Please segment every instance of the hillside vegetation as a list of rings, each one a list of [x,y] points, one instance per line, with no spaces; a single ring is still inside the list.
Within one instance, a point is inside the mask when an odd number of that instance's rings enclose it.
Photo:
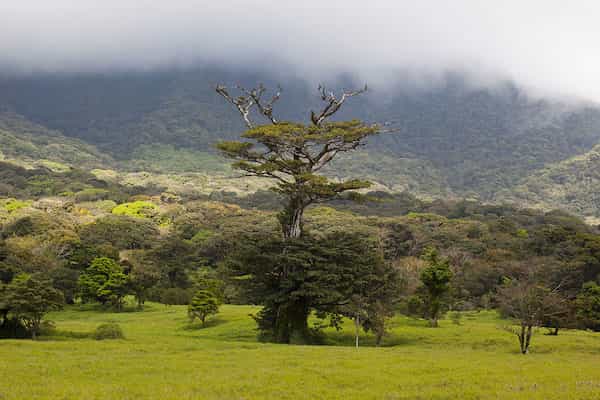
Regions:
[[[533,174],[516,187],[512,193],[507,193],[507,200],[540,207],[553,208],[562,207],[574,213],[584,216],[597,223],[599,216],[600,200],[598,188],[600,184],[600,146],[596,146],[588,152],[548,166]]]
[[[444,80],[428,88],[416,88],[407,83],[382,90],[376,87],[363,99],[359,99],[340,112],[340,118],[357,117],[370,122],[390,123],[396,132],[372,138],[365,149],[337,163],[327,171],[330,176],[368,178],[379,184],[378,188],[394,192],[409,191],[423,198],[469,198],[492,202],[513,201],[546,208],[560,207],[587,217],[598,217],[599,209],[591,193],[577,193],[589,186],[576,184],[578,173],[564,167],[566,160],[582,158],[600,142],[600,110],[596,105],[533,97],[509,82],[488,89],[472,85],[463,75],[449,74]],[[264,82],[271,87],[278,83],[265,74],[206,68],[199,69],[148,73],[25,78],[17,80],[0,80],[0,106],[13,111],[0,116],[0,127],[4,157],[24,165],[45,165],[56,170],[71,165],[103,167],[121,172],[148,171],[157,174],[203,174],[209,176],[230,176],[231,172],[225,162],[215,155],[214,144],[219,140],[236,138],[243,129],[234,113],[213,92],[215,82]],[[291,120],[307,120],[298,110],[316,104],[313,88],[301,80],[286,79],[285,95],[277,105],[278,116]],[[341,79],[332,86],[356,86],[350,81]],[[557,182],[572,182],[571,186],[558,189]],[[238,191],[244,191],[243,185],[234,185]],[[551,170],[552,179],[544,177]]]
[[[21,116],[10,112],[0,112],[0,160],[9,161],[28,167],[44,167],[52,170],[64,172],[75,165],[80,168],[89,167],[95,167],[111,163],[111,157],[97,150],[94,146],[75,139],[66,137],[57,131],[51,130],[41,125],[33,123]]]

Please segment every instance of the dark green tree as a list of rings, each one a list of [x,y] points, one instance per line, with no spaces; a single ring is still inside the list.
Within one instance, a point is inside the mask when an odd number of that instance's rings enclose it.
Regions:
[[[128,276],[129,282],[129,286],[138,304],[138,309],[142,309],[146,300],[147,300],[149,291],[160,281],[160,272],[152,264],[137,262],[133,264]]]
[[[79,233],[83,246],[96,246],[109,244],[120,250],[129,250],[150,248],[153,243],[158,239],[159,233],[151,221],[133,217],[112,215],[98,219],[93,223],[84,225]]]
[[[429,265],[421,271],[420,278],[422,285],[418,291],[423,302],[424,314],[429,320],[432,327],[438,327],[438,320],[444,311],[451,288],[450,283],[453,275],[450,269],[449,260],[441,257],[436,249],[430,248],[426,250],[423,258]]]
[[[208,317],[217,314],[219,310],[220,303],[219,299],[215,295],[215,294],[208,290],[198,290],[194,295],[188,307],[188,315],[192,323],[197,317],[201,322],[204,327],[207,316]]]
[[[52,281],[54,287],[62,292],[65,298],[65,302],[68,304],[73,304],[77,295],[78,285],[79,271],[68,268],[63,267],[59,267],[54,269],[49,272],[49,276]]]
[[[193,268],[198,260],[196,256],[197,250],[189,241],[183,240],[175,235],[170,235],[157,243],[156,247],[149,251],[147,259],[153,261],[161,276],[161,286],[173,288],[185,288],[189,287],[188,271]]]
[[[313,340],[308,324],[308,317],[313,311],[322,316],[329,316],[331,322],[338,323],[341,316],[352,314],[349,308],[354,298],[365,295],[369,289],[393,284],[393,274],[376,249],[375,243],[356,234],[344,233],[334,233],[322,238],[305,235],[301,238],[287,239],[251,236],[241,241],[240,247],[227,263],[234,282],[238,282],[246,297],[253,303],[263,305],[263,309],[255,316],[263,339],[284,343],[305,343]],[[386,290],[377,288],[378,293]]]
[[[91,265],[80,275],[78,284],[82,300],[87,301],[97,301],[104,305],[108,304],[120,310],[125,296],[129,290],[128,276],[123,272],[123,268],[111,258],[104,257],[94,259]]]
[[[586,282],[583,286],[575,301],[576,309],[576,316],[582,327],[596,331],[600,331],[600,286],[594,282]]]
[[[64,297],[60,291],[52,287],[52,281],[41,279],[34,275],[21,274],[15,277],[13,281],[0,290],[0,300],[1,308],[7,308],[14,319],[18,320],[29,332],[34,340],[39,334],[43,318],[48,312],[60,309],[64,303]]]
[[[342,106],[348,98],[362,93],[367,90],[344,92],[339,96],[332,92],[328,92],[323,85],[319,87],[320,95],[325,104],[324,108],[319,112],[311,112],[310,124],[278,121],[273,115],[273,106],[280,96],[280,91],[269,101],[262,99],[266,89],[261,85],[250,90],[238,88],[242,94],[234,98],[225,86],[217,86],[216,91],[237,108],[249,129],[242,136],[246,141],[226,141],[216,145],[224,156],[237,160],[232,166],[248,175],[270,178],[276,182],[275,191],[283,195],[287,202],[279,216],[283,237],[287,239],[300,237],[303,231],[303,213],[310,204],[336,199],[344,192],[370,187],[370,182],[354,179],[343,181],[333,181],[320,174],[323,168],[331,162],[338,154],[352,151],[364,144],[366,138],[380,132],[377,125],[369,125],[357,120],[334,122],[329,120]],[[251,113],[253,109],[270,123],[263,125],[257,125],[253,122]]]
[[[0,283],[4,283],[6,284],[12,281],[13,278],[20,272],[18,268],[7,263],[0,261]]]

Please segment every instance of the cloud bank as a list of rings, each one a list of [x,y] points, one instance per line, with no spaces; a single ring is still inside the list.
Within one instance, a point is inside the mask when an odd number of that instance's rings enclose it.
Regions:
[[[528,87],[600,101],[600,52],[597,47],[600,36],[600,1],[517,0],[490,1],[472,0],[342,0],[172,0],[168,1],[142,0],[3,0],[0,4],[0,70],[17,74],[100,72],[115,70],[149,70],[174,66],[185,67],[201,63],[222,64],[252,68],[273,68],[300,76],[312,77],[345,72],[370,81],[389,79],[401,73],[414,79],[427,81],[449,70],[465,71],[484,83],[500,78],[513,80]]]

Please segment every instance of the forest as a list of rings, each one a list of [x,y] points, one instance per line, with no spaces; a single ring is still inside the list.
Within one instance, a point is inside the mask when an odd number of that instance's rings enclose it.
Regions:
[[[232,95],[227,87],[217,87],[217,92],[239,110],[249,130],[243,136],[260,144],[255,150],[250,142],[225,141],[217,145],[224,156],[238,160],[232,166],[259,179],[277,181],[274,187],[249,194],[231,192],[177,193],[155,184],[127,185],[73,168],[61,171],[46,168],[28,169],[9,162],[2,163],[2,183],[5,196],[0,209],[1,235],[0,248],[2,321],[0,331],[3,337],[34,337],[53,332],[47,314],[71,305],[96,304],[102,309],[120,311],[128,307],[128,298],[135,299],[135,308],[141,311],[147,301],[173,305],[187,305],[191,322],[197,318],[204,324],[218,312],[221,304],[252,304],[264,307],[254,315],[260,340],[288,343],[317,343],[323,340],[322,329],[330,326],[340,330],[344,319],[352,320],[357,331],[373,332],[377,345],[384,343],[389,319],[398,313],[427,320],[433,328],[447,314],[459,319],[462,311],[498,310],[516,335],[521,353],[528,353],[534,328],[544,327],[554,336],[562,329],[600,329],[600,237],[598,229],[565,212],[536,210],[464,200],[421,200],[409,194],[369,191],[370,181],[331,179],[317,173],[339,154],[353,151],[369,136],[378,134],[378,127],[355,120],[342,122],[328,120],[351,97],[361,95],[363,90],[336,94],[320,88],[324,109],[312,113],[312,123],[306,126],[276,121],[272,111],[279,92],[268,103],[263,99],[264,85]],[[271,124],[257,125],[248,117],[253,108]],[[310,328],[308,321],[313,316],[320,321]]]

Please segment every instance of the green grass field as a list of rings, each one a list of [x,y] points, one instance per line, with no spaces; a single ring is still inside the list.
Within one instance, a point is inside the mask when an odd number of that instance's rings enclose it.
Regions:
[[[531,352],[528,356],[519,355],[517,338],[498,328],[504,323],[491,312],[465,314],[460,327],[447,320],[437,329],[427,328],[425,322],[399,317],[393,321],[392,334],[385,339],[387,347],[354,349],[351,325],[347,323],[347,332],[326,331],[329,346],[304,346],[265,344],[257,342],[253,322],[248,316],[255,308],[247,306],[223,306],[221,314],[205,328],[188,325],[185,307],[168,307],[150,303],[144,312],[111,313],[73,308],[49,316],[56,323],[57,335],[43,337],[39,340],[0,340],[0,400],[67,399],[502,399],[600,399],[600,335],[578,331],[562,331],[557,337],[545,336],[543,329],[534,336]],[[103,322],[118,322],[127,337],[123,340],[96,341],[83,335]],[[372,345],[372,338],[367,335],[362,338],[365,345]]]

